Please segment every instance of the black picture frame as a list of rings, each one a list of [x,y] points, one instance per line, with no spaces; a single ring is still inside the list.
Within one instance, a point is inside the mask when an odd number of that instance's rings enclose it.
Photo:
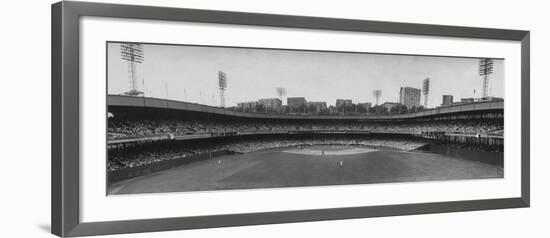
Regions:
[[[51,99],[52,103],[51,120],[51,186],[51,232],[57,236],[66,237],[189,229],[297,222],[435,213],[529,207],[530,199],[530,91],[530,31],[403,23],[280,15],[203,10],[81,2],[63,2],[52,4],[52,46]],[[79,218],[79,89],[79,19],[84,16],[109,17],[228,24],[348,31],[470,38],[507,40],[521,42],[521,197],[510,197],[495,199],[373,206],[332,208],[328,209],[302,210],[204,216],[95,222],[81,222]]]

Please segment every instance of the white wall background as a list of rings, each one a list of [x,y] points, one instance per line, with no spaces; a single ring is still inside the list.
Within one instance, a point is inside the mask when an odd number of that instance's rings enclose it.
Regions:
[[[115,237],[331,237],[479,237],[549,237],[548,218],[550,211],[550,163],[545,136],[550,134],[546,121],[550,118],[546,93],[550,85],[547,80],[548,56],[550,49],[550,19],[545,1],[526,0],[522,1],[470,1],[388,0],[375,2],[343,0],[334,1],[296,0],[261,1],[247,0],[190,0],[186,1],[168,0],[131,0],[121,1],[110,0],[101,2],[111,2],[207,9],[302,15],[375,20],[531,30],[531,94],[531,114],[532,140],[531,149],[532,207],[527,209],[516,209],[393,217],[317,222],[179,231],[110,236]],[[2,7],[0,47],[1,57],[0,99],[1,107],[0,156],[2,168],[0,174],[0,237],[53,237],[49,234],[50,218],[50,28],[50,1],[34,0],[5,2]]]

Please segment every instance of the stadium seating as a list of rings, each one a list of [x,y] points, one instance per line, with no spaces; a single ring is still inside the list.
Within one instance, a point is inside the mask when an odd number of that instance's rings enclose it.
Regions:
[[[432,132],[454,134],[468,134],[502,136],[504,132],[503,120],[475,119],[432,120],[388,121],[375,121],[333,120],[329,121],[311,120],[248,120],[229,120],[217,119],[203,120],[180,117],[155,117],[120,116],[108,117],[108,140],[162,136],[208,135],[219,134],[229,135],[246,134],[278,133],[319,131],[328,132],[351,132],[420,133]],[[134,148],[110,149],[108,157],[108,171],[112,171],[155,163],[162,161],[178,159],[191,160],[201,156],[196,155],[221,151],[227,151],[233,153],[248,153],[264,149],[319,144],[325,143],[343,145],[349,144],[362,145],[378,145],[397,148],[406,150],[419,145],[414,141],[392,140],[378,140],[371,138],[328,138],[321,137],[305,139],[294,139],[286,138],[248,140],[245,144],[241,141],[224,140],[218,143],[206,143],[190,145],[172,146],[160,149],[156,148],[143,149],[143,147]]]
[[[502,134],[504,130],[502,120],[481,120],[477,119],[465,120],[412,121],[400,122],[363,122],[359,121],[339,122],[334,121],[326,122],[313,121],[287,122],[256,122],[214,121],[182,120],[150,119],[137,118],[139,119],[114,117],[109,119],[108,128],[109,138],[119,138],[157,136],[170,134],[175,135],[190,135],[231,132],[248,133],[282,132],[295,131],[354,131],[358,132],[362,131],[379,132],[415,132],[438,131],[450,133],[493,134]]]

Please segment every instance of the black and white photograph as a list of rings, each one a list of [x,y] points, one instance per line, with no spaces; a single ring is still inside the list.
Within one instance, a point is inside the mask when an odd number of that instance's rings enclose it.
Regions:
[[[107,195],[224,190],[415,182],[504,178],[504,59],[434,55],[408,55],[360,52],[345,52],[165,44],[129,42],[107,42],[107,190]]]
[[[351,1],[155,0],[29,0],[7,2],[3,16],[2,121],[2,226],[0,237],[201,238],[365,237],[445,238],[496,237],[546,237],[550,208],[547,138],[550,132],[548,61],[550,34],[548,7],[544,1],[458,1],[451,3],[432,0]]]

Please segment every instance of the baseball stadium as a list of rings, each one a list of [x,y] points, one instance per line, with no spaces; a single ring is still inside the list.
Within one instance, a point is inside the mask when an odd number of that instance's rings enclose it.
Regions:
[[[107,164],[108,195],[221,190],[387,183],[503,178],[503,144],[504,138],[503,101],[477,101],[400,114],[379,114],[335,115],[262,113],[241,111],[201,104],[164,99],[118,95],[108,95]]]

